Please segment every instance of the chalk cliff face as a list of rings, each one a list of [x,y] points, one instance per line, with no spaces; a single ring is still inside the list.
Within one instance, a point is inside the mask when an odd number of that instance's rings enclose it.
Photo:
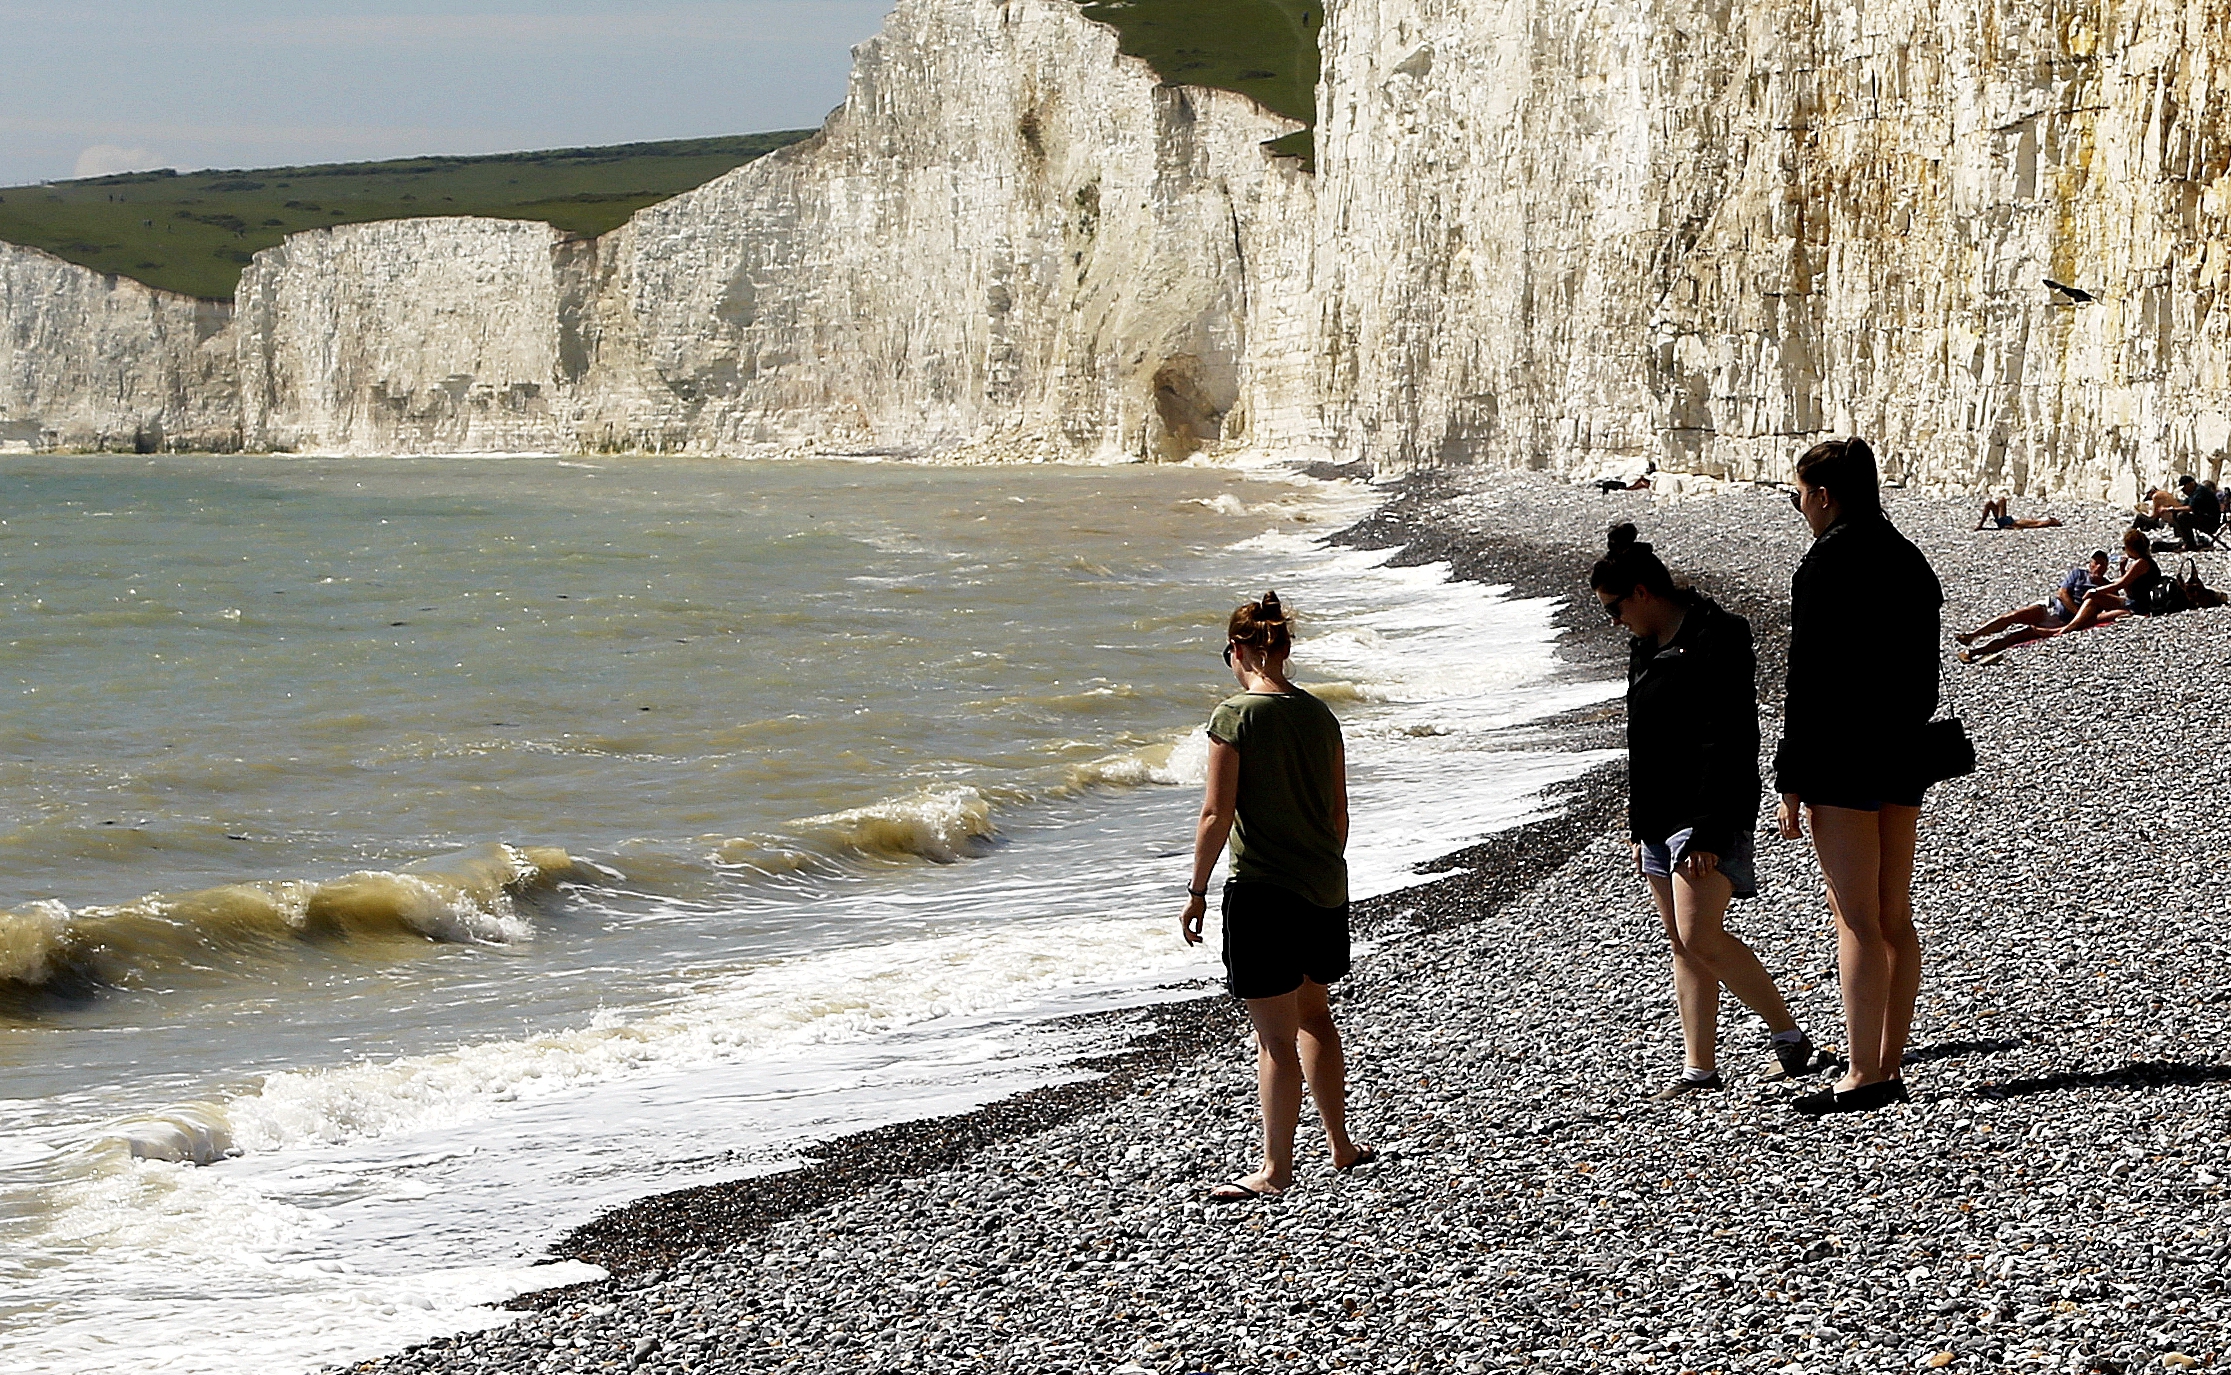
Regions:
[[[248,447],[288,451],[372,452],[515,451],[572,447],[551,405],[561,399],[561,302],[579,282],[562,268],[586,253],[546,223],[453,217],[381,222],[299,233],[259,255],[243,274],[236,300],[242,425]]]
[[[1297,127],[1228,92],[1169,88],[1064,0],[906,0],[857,55],[848,98],[818,136],[650,209],[595,245],[567,243],[544,226],[473,220],[408,221],[316,231],[259,256],[242,279],[240,348],[246,431],[256,446],[345,451],[536,448],[839,451],[1118,458],[1178,457],[1268,424],[1275,433],[1315,423],[1308,356],[1311,182],[1258,146]]]
[[[1307,296],[1312,187],[1294,163],[1268,158],[1258,145],[1296,127],[1227,92],[1161,86],[1145,64],[1118,55],[1114,34],[1059,0],[907,0],[857,53],[847,100],[818,137],[642,213],[600,245],[598,293],[581,329],[599,385],[589,431],[600,440],[638,426],[661,443],[728,449],[773,445],[910,453],[958,450],[1164,458],[1292,420],[1312,379],[1295,365],[1293,303]]]
[[[1066,0],[904,0],[857,57],[847,99],[818,136],[656,207],[597,242],[568,241],[542,225],[449,219],[356,226],[295,236],[245,272],[235,315],[0,245],[0,442],[56,447],[233,446],[345,451],[504,449],[867,452],[973,457],[1167,458],[1219,444],[1367,459],[1383,470],[1452,462],[1776,476],[1816,436],[1860,432],[1911,480],[2122,497],[2179,469],[2217,474],[2231,430],[2231,101],[2231,0],[1885,3],[1829,10],[1770,0],[1329,0],[1315,178],[1258,146],[1294,127],[1230,93],[1167,87]]]
[[[1663,465],[1740,476],[1776,474],[1815,436],[1860,432],[1911,479],[2122,497],[2174,470],[2216,471],[2231,427],[2224,274],[2231,271],[2231,114],[2216,78],[2231,71],[2231,7],[2225,0],[1819,7],[1703,0],[1330,0],[1318,137],[1334,442],[1388,467],[1473,460],[1585,471]]]
[[[95,273],[36,250],[0,242],[0,448],[157,450],[171,446],[223,451],[239,445],[238,391],[232,370],[231,306],[158,291],[132,280]]]
[[[232,313],[11,249],[1,304],[0,424],[47,448],[206,443],[204,417],[218,417],[229,446],[338,452],[576,449],[855,451],[995,457],[1174,458],[1230,441],[1305,445],[1317,431],[1311,177],[1259,146],[1300,127],[1228,92],[1169,87],[1066,0],[904,0],[856,57],[848,98],[819,135],[653,208],[594,244],[566,240],[543,224],[448,218],[348,226],[293,236],[246,268]]]

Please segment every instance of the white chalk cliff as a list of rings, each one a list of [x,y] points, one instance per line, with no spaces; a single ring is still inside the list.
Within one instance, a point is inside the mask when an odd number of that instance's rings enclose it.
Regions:
[[[0,241],[0,449],[85,448],[157,451],[169,447],[233,449],[239,443],[239,406],[231,305],[160,291],[129,279],[95,273],[39,251]]]
[[[2231,0],[1804,7],[1785,0],[1330,0],[1314,176],[1258,146],[1295,127],[1234,94],[1166,85],[1066,0],[904,0],[857,56],[848,97],[820,134],[581,242],[534,223],[454,219],[390,222],[297,234],[246,269],[235,308],[186,300],[0,245],[0,443],[52,448],[200,446],[355,452],[517,449],[854,452],[993,457],[1173,458],[1214,444],[1367,459],[1384,471],[1446,462],[1775,476],[1816,436],[1861,432],[1908,478],[1974,487],[2123,496],[2176,470],[2216,474],[2231,430],[2231,115]]]
[[[1963,486],[2124,496],[2172,471],[2216,472],[2231,431],[2226,274],[2231,268],[2230,8],[2224,1],[1799,5],[1782,0],[1330,0],[1318,136],[1335,445],[1387,467],[1471,460],[1587,471],[1665,467],[1738,476],[1778,475],[1816,435],[1861,433],[1911,478]]]
[[[1313,183],[1294,160],[1270,157],[1259,145],[1298,127],[1227,91],[1168,87],[1066,0],[905,0],[857,55],[847,98],[818,135],[645,211],[594,243],[569,240],[542,223],[427,218],[297,234],[247,267],[236,298],[241,441],[249,448],[341,452],[561,449],[1169,458],[1245,438],[1277,443],[1316,425],[1308,313]]]

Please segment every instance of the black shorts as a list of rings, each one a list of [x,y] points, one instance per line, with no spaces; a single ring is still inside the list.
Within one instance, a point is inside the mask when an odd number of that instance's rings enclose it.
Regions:
[[[1241,999],[1277,997],[1298,990],[1305,979],[1327,986],[1350,971],[1348,907],[1327,908],[1310,903],[1289,889],[1267,882],[1234,880],[1226,883],[1222,899],[1222,954],[1230,994]]]
[[[1805,796],[1801,799],[1807,806],[1826,806],[1859,811],[1879,812],[1886,804],[1918,808],[1923,805],[1923,796],[1918,792],[1886,796],[1873,794],[1845,796],[1833,794],[1818,797]]]

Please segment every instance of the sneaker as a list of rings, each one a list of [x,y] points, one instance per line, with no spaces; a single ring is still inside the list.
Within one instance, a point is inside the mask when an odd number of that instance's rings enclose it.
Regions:
[[[1793,1043],[1772,1043],[1770,1047],[1778,1068],[1767,1076],[1771,1082],[1797,1078],[1825,1067],[1827,1061],[1807,1035]]]
[[[1692,1080],[1684,1076],[1677,1076],[1667,1085],[1651,1096],[1650,1102],[1669,1102],[1694,1093],[1720,1090],[1725,1086],[1721,1078],[1716,1072],[1704,1080]]]

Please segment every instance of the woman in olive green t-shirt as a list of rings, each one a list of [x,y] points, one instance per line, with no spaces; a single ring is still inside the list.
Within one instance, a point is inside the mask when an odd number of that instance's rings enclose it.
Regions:
[[[1294,1144],[1304,1081],[1316,1101],[1338,1171],[1376,1160],[1374,1149],[1356,1144],[1345,1131],[1345,1060],[1326,988],[1348,970],[1346,838],[1348,821],[1344,752],[1339,725],[1328,708],[1287,680],[1292,622],[1274,592],[1234,610],[1225,655],[1243,691],[1222,703],[1211,720],[1208,776],[1181,930],[1189,945],[1201,942],[1209,878],[1229,838],[1233,866],[1223,894],[1223,955],[1230,992],[1245,1001],[1258,1044],[1258,1091],[1265,1126],[1262,1167],[1216,1186],[1208,1197],[1225,1202],[1278,1195],[1293,1182]]]

